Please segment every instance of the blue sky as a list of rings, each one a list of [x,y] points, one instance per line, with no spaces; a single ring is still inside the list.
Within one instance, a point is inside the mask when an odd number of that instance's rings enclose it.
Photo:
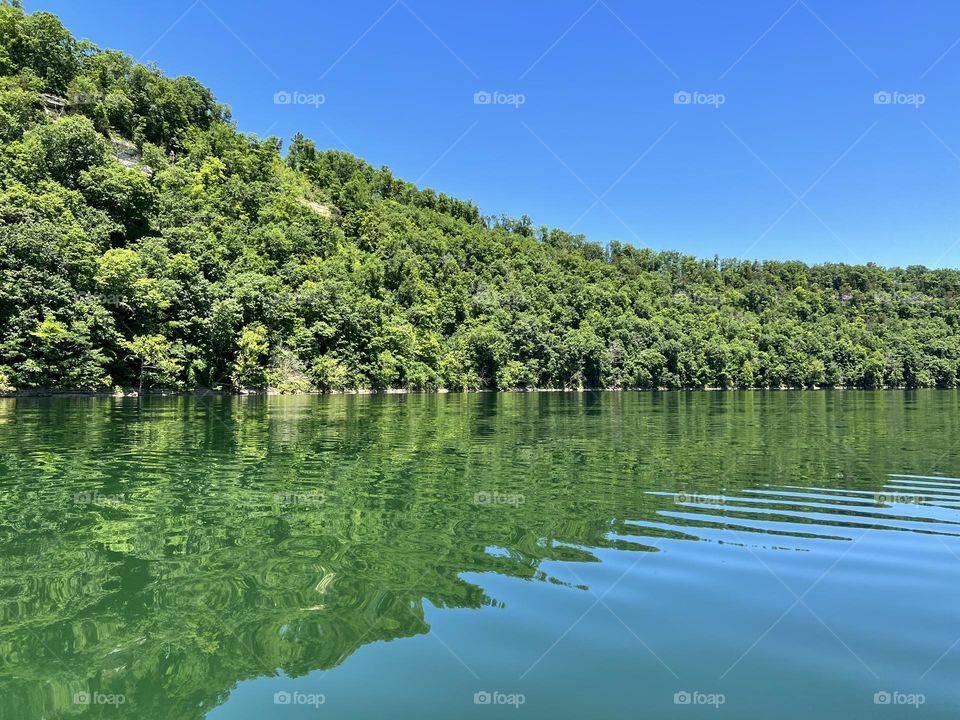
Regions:
[[[172,0],[162,3],[95,0],[26,0],[26,8],[55,12],[76,35],[158,64],[166,73],[194,75],[231,106],[240,130],[288,138],[299,129],[323,147],[347,149],[376,165],[389,165],[397,176],[476,202],[485,214],[531,215],[535,223],[583,232],[594,241],[616,240],[700,255],[960,267],[960,4],[954,0],[681,0],[662,2],[627,0],[492,0],[475,3],[417,0],[293,1],[274,4],[251,0]],[[475,92],[501,93],[489,104],[475,104]],[[290,104],[277,104],[275,95],[296,92]]]

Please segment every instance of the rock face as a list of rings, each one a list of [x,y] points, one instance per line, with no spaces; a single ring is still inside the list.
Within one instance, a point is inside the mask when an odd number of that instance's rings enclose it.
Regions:
[[[327,217],[333,217],[334,212],[332,207],[321,203],[301,198],[299,201],[300,204],[312,210],[318,214]]]
[[[153,169],[146,165],[142,164],[142,155],[134,143],[130,141],[120,138],[110,138],[113,154],[124,167],[138,169],[149,177],[153,175]]]
[[[50,115],[54,117],[59,117],[65,114],[67,105],[67,101],[63,98],[51,94],[43,93],[41,96],[44,106],[45,111]]]
[[[113,153],[120,163],[126,167],[136,167],[141,159],[141,154],[133,143],[122,139],[111,139],[111,144],[113,149]]]

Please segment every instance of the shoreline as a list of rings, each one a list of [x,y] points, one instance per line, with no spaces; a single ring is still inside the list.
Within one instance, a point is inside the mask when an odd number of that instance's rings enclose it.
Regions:
[[[948,390],[956,388],[913,388],[905,386],[887,386],[872,388],[864,388],[856,386],[814,386],[810,387],[780,386],[776,387],[743,387],[721,388],[716,387],[654,388],[620,387],[548,388],[525,388],[450,390],[446,388],[423,390],[399,388],[377,389],[361,388],[325,391],[319,390],[293,390],[238,388],[225,389],[199,388],[187,390],[167,388],[157,388],[145,390],[142,395],[146,397],[161,397],[210,396],[233,397],[294,396],[403,395],[478,394],[588,393],[609,392],[669,393],[785,392],[857,391],[866,392],[924,390]],[[142,396],[137,388],[126,388],[121,390],[94,390],[79,388],[29,388],[0,393],[0,398],[63,397],[134,398]]]

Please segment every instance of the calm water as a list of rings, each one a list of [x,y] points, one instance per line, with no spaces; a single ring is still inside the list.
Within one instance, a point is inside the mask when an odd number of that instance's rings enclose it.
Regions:
[[[960,399],[956,392],[449,395],[435,396],[0,400],[0,718],[244,719],[249,718],[698,718],[955,718],[960,710]]]

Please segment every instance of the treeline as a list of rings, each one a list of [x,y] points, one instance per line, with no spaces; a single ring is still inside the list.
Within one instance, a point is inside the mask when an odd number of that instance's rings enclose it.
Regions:
[[[193,78],[165,78],[157,69],[73,38],[52,14],[25,12],[9,2],[0,6],[0,389],[41,387],[110,388],[115,386],[430,389],[617,387],[627,388],[856,386],[954,387],[958,385],[960,271],[701,259],[613,243],[607,246],[521,219],[483,217],[475,205],[409,184],[342,151],[324,151],[297,134],[284,155],[280,140],[239,133],[226,107]]]

